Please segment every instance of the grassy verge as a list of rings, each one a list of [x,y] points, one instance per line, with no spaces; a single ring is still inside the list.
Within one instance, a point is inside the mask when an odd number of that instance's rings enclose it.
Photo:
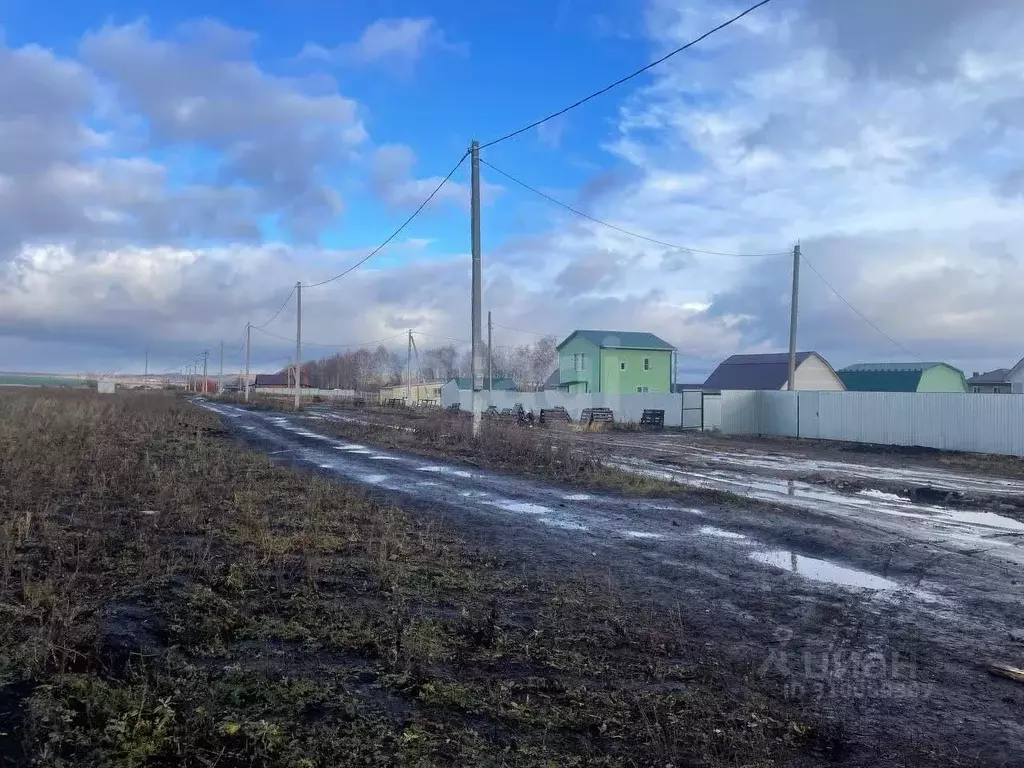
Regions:
[[[215,417],[168,396],[0,395],[0,614],[0,764],[153,766],[433,766],[779,765],[820,751],[828,741],[807,719],[749,685],[749,671],[722,665],[680,616],[630,602],[603,583],[524,569],[523,564],[502,562],[438,525],[374,503],[323,479],[280,468],[232,443]]]

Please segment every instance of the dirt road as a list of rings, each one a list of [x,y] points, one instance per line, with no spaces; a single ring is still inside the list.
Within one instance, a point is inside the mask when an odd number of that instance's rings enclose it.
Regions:
[[[1020,537],[992,517],[946,516],[946,506],[902,508],[904,501],[861,494],[857,504],[836,512],[832,497],[780,505],[751,493],[753,501],[742,505],[694,504],[588,493],[374,448],[317,433],[308,419],[203,402],[223,417],[247,442],[282,460],[365,486],[415,512],[446,519],[479,543],[530,562],[599,574],[679,618],[680,631],[697,632],[728,659],[753,664],[758,674],[776,684],[779,695],[808,700],[842,725],[845,754],[836,755],[842,765],[891,765],[894,750],[918,750],[923,765],[939,753],[986,765],[1024,765],[1024,685],[988,675],[988,660],[1024,664],[1024,587],[1020,582]],[[651,463],[641,471],[677,471],[648,459],[619,457]]]

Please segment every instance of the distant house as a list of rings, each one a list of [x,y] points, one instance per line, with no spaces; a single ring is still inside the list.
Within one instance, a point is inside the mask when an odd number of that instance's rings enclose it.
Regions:
[[[458,377],[450,380],[441,387],[440,394],[441,400],[445,403],[459,403],[459,390],[472,390],[472,379],[468,377]],[[514,380],[508,377],[495,377],[491,385],[492,390],[511,391],[516,391],[516,386]],[[485,392],[488,387],[488,381],[485,375],[483,384]]]
[[[769,353],[765,354],[740,354],[731,356],[718,365],[702,386],[706,390],[788,390],[789,353]],[[843,383],[830,364],[820,355],[813,351],[797,352],[794,382],[794,390],[839,391],[844,389]]]
[[[852,365],[842,369],[837,373],[849,391],[901,392],[967,392],[967,383],[962,371],[946,363],[941,362],[895,363],[873,363]]]
[[[576,330],[559,344],[558,389],[565,392],[621,394],[630,393],[670,393],[672,388],[675,347],[653,334],[644,332]]]
[[[1012,369],[1001,368],[982,373],[976,371],[973,376],[967,380],[967,385],[970,392],[975,393],[990,393],[1005,394],[1012,393],[1012,382],[1008,376]]]
[[[266,387],[294,387],[295,382],[293,369],[271,374],[256,374],[254,386],[257,388]],[[301,387],[310,387],[311,385],[309,374],[306,370],[301,373]]]

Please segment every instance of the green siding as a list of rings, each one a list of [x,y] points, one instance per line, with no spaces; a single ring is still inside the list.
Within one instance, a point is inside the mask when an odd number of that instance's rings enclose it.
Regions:
[[[637,387],[647,387],[650,393],[670,393],[671,381],[670,373],[672,354],[669,350],[603,349],[601,353],[601,392],[612,394],[637,393]],[[650,360],[650,370],[644,370],[644,358]],[[621,362],[626,362],[626,371],[621,370]]]
[[[600,349],[590,341],[581,336],[576,336],[559,349],[559,378],[562,383],[561,388],[573,393],[598,392],[600,383]],[[586,355],[584,371],[573,371],[573,357],[576,353]]]
[[[961,371],[945,365],[937,365],[924,372],[918,386],[917,392],[967,392],[964,376]]]

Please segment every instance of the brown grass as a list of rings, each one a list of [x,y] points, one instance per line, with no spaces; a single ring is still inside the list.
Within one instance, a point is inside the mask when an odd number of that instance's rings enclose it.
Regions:
[[[600,583],[503,562],[434,522],[414,518],[317,477],[274,467],[263,457],[236,447],[215,417],[170,396],[8,392],[0,401],[0,765],[233,766],[431,766],[777,765],[818,744],[814,730],[786,707],[748,687],[744,670],[721,665],[679,616],[632,602]],[[537,460],[534,448],[513,442],[501,456],[529,457],[565,472],[565,457]],[[437,440],[463,440],[438,424]]]

